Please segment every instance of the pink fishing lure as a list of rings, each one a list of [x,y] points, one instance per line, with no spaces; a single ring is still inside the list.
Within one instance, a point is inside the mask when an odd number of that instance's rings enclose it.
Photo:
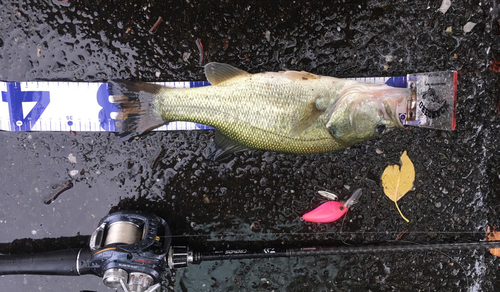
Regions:
[[[362,193],[362,189],[357,189],[345,203],[335,201],[331,201],[324,203],[315,209],[305,214],[301,217],[306,221],[318,223],[324,223],[333,222],[337,220],[343,216],[351,206],[357,202]],[[319,193],[321,194],[326,192],[323,191]],[[327,192],[327,193],[336,197],[336,196]]]
[[[324,203],[315,209],[303,215],[302,217],[305,221],[321,223],[326,223],[336,221],[346,213],[347,209],[343,203],[334,201],[330,201],[325,203]]]

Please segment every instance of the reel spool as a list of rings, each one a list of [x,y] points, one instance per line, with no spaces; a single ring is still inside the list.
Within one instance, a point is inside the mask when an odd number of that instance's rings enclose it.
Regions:
[[[90,249],[92,253],[92,262],[100,266],[104,284],[108,287],[113,288],[121,287],[126,291],[136,292],[155,291],[159,286],[159,278],[165,267],[165,258],[171,243],[170,231],[166,221],[154,215],[132,211],[123,211],[110,214],[102,219],[90,239]]]
[[[104,246],[108,246],[115,243],[129,244],[133,244],[139,242],[142,236],[143,230],[141,227],[132,222],[126,221],[117,221],[110,224],[107,227]]]

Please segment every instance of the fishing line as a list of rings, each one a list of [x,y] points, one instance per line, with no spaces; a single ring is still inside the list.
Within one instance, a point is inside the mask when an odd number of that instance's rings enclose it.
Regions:
[[[437,252],[442,254],[446,256],[451,261],[454,263],[456,263],[462,270],[465,276],[466,281],[467,283],[467,287],[471,287],[469,285],[469,277],[466,273],[466,270],[464,266],[459,262],[455,260],[449,255],[445,253],[442,251],[437,251]],[[472,274],[471,276],[470,275],[472,281]]]

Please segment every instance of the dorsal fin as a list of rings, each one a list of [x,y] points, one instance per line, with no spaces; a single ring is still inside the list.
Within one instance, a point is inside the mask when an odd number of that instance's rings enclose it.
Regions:
[[[227,64],[212,62],[205,65],[205,74],[208,80],[212,85],[216,85],[235,77],[240,76],[246,76],[251,74],[243,70],[239,69]]]

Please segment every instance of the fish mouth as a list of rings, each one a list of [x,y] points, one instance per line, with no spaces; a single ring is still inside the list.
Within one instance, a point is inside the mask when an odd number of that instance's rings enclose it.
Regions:
[[[411,96],[411,92],[409,89],[405,88],[392,87],[385,84],[356,83],[358,84],[349,85],[341,92],[339,97],[331,107],[327,118],[330,119],[333,113],[344,105],[349,105],[350,108],[361,106],[365,102],[370,101],[378,103],[378,107],[384,120],[391,121],[398,127],[404,127],[398,113],[398,108],[406,110],[406,102]]]
[[[401,119],[398,113],[402,110],[406,111],[407,99],[411,97],[411,91],[406,88],[389,88],[391,89],[385,90],[382,103],[380,103],[381,108],[382,107],[381,111],[385,120],[389,120],[392,121],[396,128],[403,128],[403,124]]]
[[[345,141],[341,138],[346,129],[337,125],[343,119],[347,118],[347,122],[350,126],[349,129],[357,129],[356,120],[360,119],[367,120],[361,116],[368,115],[373,122],[381,123],[389,128],[403,128],[403,124],[398,113],[406,109],[406,104],[407,100],[411,95],[410,89],[393,87],[383,84],[356,83],[348,85],[345,88],[340,94],[338,99],[331,106],[326,117],[325,125],[329,130],[331,135],[342,145],[346,145]]]

